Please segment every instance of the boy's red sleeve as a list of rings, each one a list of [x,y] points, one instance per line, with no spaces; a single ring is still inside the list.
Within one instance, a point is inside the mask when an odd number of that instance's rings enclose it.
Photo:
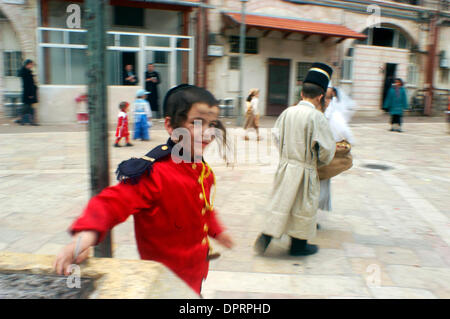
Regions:
[[[213,238],[214,238],[224,231],[225,230],[221,223],[219,221],[216,215],[216,211],[214,210],[209,212],[208,221],[208,235]]]
[[[131,215],[136,213],[145,208],[149,208],[152,204],[159,196],[158,186],[146,176],[142,176],[140,181],[136,185],[122,183],[112,186],[106,188],[91,199],[81,215],[71,226],[68,231],[72,233],[87,230],[97,231],[99,235],[96,245],[104,239],[108,231],[118,224],[125,221]]]

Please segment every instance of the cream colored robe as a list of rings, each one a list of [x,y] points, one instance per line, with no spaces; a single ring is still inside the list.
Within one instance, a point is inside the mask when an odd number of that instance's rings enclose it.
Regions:
[[[317,167],[329,164],[334,156],[336,143],[325,116],[310,103],[302,100],[298,105],[290,107],[283,112],[277,120],[274,128],[278,131],[279,153],[280,157],[277,171],[275,175],[271,198],[269,202],[265,228],[263,233],[278,238],[283,234],[300,239],[308,240],[314,237],[316,233],[316,215],[318,207],[320,188]]]

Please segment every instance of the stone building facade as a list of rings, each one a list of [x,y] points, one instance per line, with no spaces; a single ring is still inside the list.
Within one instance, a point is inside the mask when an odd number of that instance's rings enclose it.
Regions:
[[[247,25],[246,33],[247,41],[243,67],[244,78],[243,91],[244,95],[252,88],[260,88],[261,114],[277,115],[287,106],[297,103],[302,80],[312,62],[318,61],[330,64],[334,67],[333,84],[342,88],[357,101],[359,114],[380,114],[384,95],[390,78],[399,77],[404,80],[410,98],[427,86],[431,35],[431,16],[440,9],[437,24],[439,33],[433,70],[433,86],[438,94],[445,98],[450,90],[449,60],[450,56],[450,11],[446,11],[441,0],[404,1],[336,0],[300,1],[294,0],[250,0],[246,2],[246,15],[256,21],[254,25]],[[178,4],[169,10],[162,0],[144,4],[140,1],[128,0],[110,0],[107,14],[108,30],[146,34],[163,34],[175,39],[171,46],[158,44],[150,48],[135,47],[133,52],[142,52],[135,56],[140,76],[143,64],[156,58],[154,51],[160,51],[159,58],[162,62],[157,66],[166,80],[161,87],[161,96],[173,85],[183,82],[191,82],[208,88],[220,99],[233,99],[235,106],[239,92],[239,16],[242,4],[240,0],[198,0],[184,1],[189,7],[182,5],[183,0],[169,1]],[[72,2],[67,0],[0,0],[0,113],[4,108],[2,95],[6,92],[20,91],[20,79],[14,76],[13,69],[20,66],[20,61],[29,58],[37,62],[36,79],[40,86],[39,116],[42,121],[52,123],[76,122],[77,105],[74,98],[86,92],[86,86],[82,79],[83,71],[73,66],[70,75],[60,73],[54,63],[64,63],[53,55],[51,67],[46,51],[52,51],[49,45],[38,40],[37,35],[44,33],[43,27],[68,30],[64,24],[67,13],[57,11]],[[147,23],[141,27],[121,27],[112,23],[114,5],[136,6],[136,2],[144,10]],[[115,121],[117,100],[133,100],[133,89],[112,83],[109,87],[110,121]],[[184,35],[192,39],[189,47],[178,46],[185,40],[176,37]],[[192,55],[180,54],[180,50],[189,49]],[[279,25],[267,27],[269,20]],[[116,52],[129,49],[115,47]],[[83,65],[81,56],[76,63]],[[199,28],[200,21],[206,25]],[[15,55],[8,52],[20,52]]]

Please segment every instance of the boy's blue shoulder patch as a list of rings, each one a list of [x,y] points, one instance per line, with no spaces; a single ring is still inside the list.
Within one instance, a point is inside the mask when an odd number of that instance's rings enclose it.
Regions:
[[[137,183],[142,175],[145,173],[150,173],[154,163],[166,157],[171,154],[172,149],[175,144],[169,137],[169,139],[166,144],[159,145],[153,149],[145,155],[140,158],[132,158],[128,160],[121,162],[116,170],[116,174],[118,181],[127,183],[129,182],[133,184]]]

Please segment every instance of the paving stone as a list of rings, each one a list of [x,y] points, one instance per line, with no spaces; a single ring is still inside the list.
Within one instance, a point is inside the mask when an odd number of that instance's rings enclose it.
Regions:
[[[319,252],[313,255],[300,258],[300,260],[305,262],[305,273],[310,274],[317,274],[330,275],[334,274],[339,275],[350,275],[352,272],[351,266],[343,251],[335,249],[320,249]]]
[[[382,262],[386,264],[402,264],[407,265],[418,266],[420,263],[419,259],[416,254],[412,251],[407,249],[395,247],[388,247],[380,246],[376,248],[378,259]]]
[[[348,257],[372,258],[376,257],[375,249],[374,248],[363,245],[356,244],[352,243],[343,243],[343,247],[345,250],[347,258]]]
[[[255,255],[252,246],[262,229],[278,158],[275,146],[270,145],[270,154],[255,152],[264,145],[248,144],[248,152],[240,139],[238,153],[249,161],[228,167],[215,156],[205,154],[217,177],[216,206],[219,217],[236,242],[235,249],[227,250],[212,239],[213,248],[223,255],[210,263],[211,272],[204,285],[204,296],[263,298],[411,298],[421,297],[450,298],[450,291],[443,283],[449,282],[450,253],[447,222],[450,217],[448,191],[450,172],[448,165],[448,150],[442,148],[450,139],[443,129],[446,123],[408,123],[406,134],[393,134],[385,128],[386,124],[370,123],[352,125],[358,144],[353,148],[354,164],[352,169],[332,179],[333,212],[319,212],[318,220],[322,228],[310,242],[321,246],[317,255],[296,258],[288,255],[290,239],[286,236],[272,242],[264,256]],[[89,166],[87,153],[87,131],[77,132],[48,132],[21,134],[9,134],[7,139],[0,139],[0,199],[2,203],[0,214],[0,249],[51,254],[72,240],[66,231],[75,218],[80,215],[89,198]],[[161,127],[152,131],[152,142],[136,142],[133,148],[110,149],[110,183],[115,184],[114,169],[122,160],[147,153],[152,148],[166,141],[167,133]],[[131,218],[113,230],[113,247],[118,258],[137,258],[133,222]],[[388,174],[364,168],[367,163],[385,164],[394,167]],[[244,131],[240,128],[234,132],[241,139]],[[112,145],[114,137],[112,130],[108,140]],[[431,215],[425,213],[428,207],[433,211]],[[380,280],[375,280],[378,268]],[[274,124],[271,118],[268,127]]]
[[[65,246],[65,245],[50,243],[46,243],[48,244],[45,244],[40,248],[34,252],[35,254],[42,255],[57,255]]]
[[[426,289],[431,291],[438,290],[445,292],[450,292],[450,287],[448,284],[450,281],[450,268],[421,267],[418,267],[402,265],[391,265],[386,267],[388,273],[394,283],[394,285],[400,287],[417,288]]]
[[[53,235],[41,233],[28,233],[23,237],[7,246],[6,250],[13,252],[24,253],[34,253],[45,244],[46,244]]]
[[[380,299],[436,299],[436,296],[431,292],[427,290],[421,289],[402,288],[394,287],[370,287],[370,291],[374,296],[375,298]]]
[[[13,229],[9,229],[2,226],[0,226],[0,242],[2,242],[8,244],[9,244],[20,239],[26,235],[27,233],[23,231]]]

